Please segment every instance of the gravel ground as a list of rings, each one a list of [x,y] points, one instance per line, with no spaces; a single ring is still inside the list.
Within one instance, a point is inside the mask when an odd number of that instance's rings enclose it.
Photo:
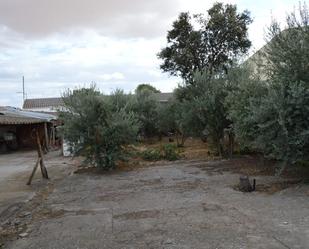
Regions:
[[[21,152],[17,153],[5,154],[0,155],[0,210],[0,214],[2,213],[11,206],[24,201],[32,198],[35,191],[30,188],[25,187],[26,180],[27,179],[23,179],[25,174],[30,175],[31,170],[31,166],[33,167],[36,154],[33,152]],[[25,182],[21,180],[22,178]]]
[[[29,202],[19,215],[21,224],[26,224],[19,231],[19,238],[6,243],[5,248],[32,249],[58,249],[135,248],[195,248],[220,248],[224,249],[241,248],[308,248],[309,242],[309,186],[300,184],[292,185],[285,189],[278,191],[265,192],[266,187],[286,181],[278,177],[256,175],[258,186],[265,186],[260,191],[249,193],[238,192],[234,185],[238,183],[239,173],[228,170],[227,161],[217,161],[191,160],[168,163],[156,163],[151,166],[132,171],[114,172],[99,175],[90,173],[76,174],[51,182],[35,196],[34,200]]]

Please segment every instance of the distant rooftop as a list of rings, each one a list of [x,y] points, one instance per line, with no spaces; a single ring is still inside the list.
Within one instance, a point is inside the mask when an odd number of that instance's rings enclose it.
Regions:
[[[64,105],[63,100],[60,96],[59,98],[43,98],[27,99],[25,100],[23,105],[23,109],[31,109],[50,108],[56,108],[60,107]],[[155,93],[155,95],[158,101],[161,102],[166,102],[173,97],[173,93]]]
[[[171,92],[169,93],[155,93],[155,96],[159,102],[168,102],[169,100],[173,98],[173,93]]]
[[[62,98],[36,98],[34,99],[27,99],[25,100],[23,105],[23,109],[41,108],[55,107],[59,107],[63,105],[63,101]]]

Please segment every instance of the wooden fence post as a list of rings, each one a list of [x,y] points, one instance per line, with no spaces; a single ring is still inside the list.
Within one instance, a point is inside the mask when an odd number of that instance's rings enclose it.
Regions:
[[[39,164],[40,164],[41,174],[42,172],[42,177],[46,179],[49,179],[47,170],[44,163],[43,153],[41,144],[39,136],[38,130],[35,131],[36,135],[37,147],[38,158],[34,167],[27,183],[27,185],[30,185],[31,183],[35,173],[37,169]]]

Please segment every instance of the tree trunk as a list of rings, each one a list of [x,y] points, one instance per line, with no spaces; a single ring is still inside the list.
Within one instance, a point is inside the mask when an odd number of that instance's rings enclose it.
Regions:
[[[215,144],[217,148],[217,152],[220,158],[221,156],[222,158],[222,147],[219,139],[216,139]]]
[[[288,162],[285,160],[284,160],[279,167],[279,168],[276,173],[276,175],[281,176],[281,175],[284,171],[288,165],[290,163]]]
[[[185,142],[186,137],[184,136],[186,135],[182,134],[181,143],[181,147],[183,147]]]
[[[176,133],[176,137],[177,147],[183,147],[185,140],[185,135],[183,133],[177,132]],[[179,134],[181,137],[182,138],[179,138]]]
[[[179,147],[179,141],[178,132],[176,132],[176,139],[177,147]]]
[[[234,149],[234,136],[230,131],[229,133],[229,157],[232,158]]]

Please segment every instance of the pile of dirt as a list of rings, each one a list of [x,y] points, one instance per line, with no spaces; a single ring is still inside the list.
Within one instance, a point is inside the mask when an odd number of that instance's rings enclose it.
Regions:
[[[283,190],[297,185],[302,183],[302,180],[296,179],[294,180],[289,180],[278,182],[273,182],[266,184],[260,184],[256,185],[256,191],[261,192],[263,192],[269,194],[273,194],[275,193]]]
[[[270,194],[270,195],[281,191],[285,189],[297,186],[300,184],[302,184],[304,182],[300,179],[288,179],[290,180],[272,181],[267,183],[263,183],[257,184],[254,191],[263,193]],[[234,190],[241,191],[238,184],[232,187]]]

